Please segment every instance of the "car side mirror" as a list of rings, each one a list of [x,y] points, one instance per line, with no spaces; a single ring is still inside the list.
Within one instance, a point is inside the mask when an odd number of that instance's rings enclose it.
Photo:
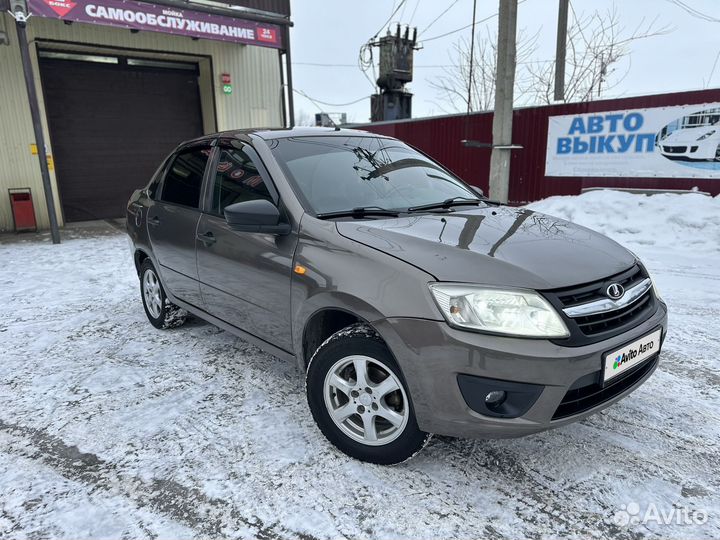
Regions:
[[[471,185],[470,184],[470,188],[480,197],[485,199],[485,195],[483,189],[477,186]]]
[[[239,202],[225,207],[224,214],[229,227],[233,230],[241,232],[249,232],[275,234],[282,235],[289,234],[291,230],[289,223],[282,222],[279,209],[270,201],[263,199],[254,200]]]

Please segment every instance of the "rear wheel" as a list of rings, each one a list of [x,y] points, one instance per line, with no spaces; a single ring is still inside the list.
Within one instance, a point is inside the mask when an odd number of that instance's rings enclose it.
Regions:
[[[422,449],[431,436],[419,430],[403,377],[387,347],[371,327],[363,324],[356,324],[338,332],[321,345],[311,360],[307,375],[307,397],[313,416],[324,435],[340,450],[353,458],[380,464],[395,464],[408,459]]]
[[[187,317],[187,312],[170,302],[166,295],[153,264],[150,259],[146,259],[141,266],[140,271],[140,281],[141,295],[145,312],[152,325],[159,329],[166,329],[179,327],[184,323]]]

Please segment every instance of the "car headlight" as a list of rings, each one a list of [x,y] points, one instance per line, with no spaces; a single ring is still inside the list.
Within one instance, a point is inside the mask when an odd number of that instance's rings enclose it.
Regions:
[[[657,300],[664,302],[664,301],[661,296],[655,280],[651,274],[645,269],[647,275],[650,279],[652,284],[653,293]]]
[[[631,250],[627,250],[635,257],[636,261],[643,269],[647,276],[651,281],[654,295],[658,300],[663,301],[656,284],[655,280],[637,254]]]
[[[653,292],[657,300],[664,302],[664,301],[661,296],[657,287],[655,280],[651,278],[652,284]]]
[[[533,291],[496,289],[473,285],[430,283],[430,289],[439,307],[449,324],[462,328],[521,337],[546,338],[564,338],[570,335],[566,326],[554,308],[541,296]]]
[[[706,139],[711,136],[715,133],[715,129],[704,134],[698,138],[697,137],[697,141],[701,141]]]

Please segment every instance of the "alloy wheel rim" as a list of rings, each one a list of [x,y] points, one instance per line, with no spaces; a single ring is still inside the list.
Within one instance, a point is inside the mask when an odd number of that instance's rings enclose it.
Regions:
[[[147,308],[151,315],[155,318],[159,318],[162,311],[162,305],[160,285],[158,278],[153,270],[148,269],[144,274],[143,279],[143,294]]]
[[[361,355],[346,356],[337,361],[328,372],[325,378],[323,391],[325,404],[331,419],[342,432],[354,440],[370,446],[378,446],[387,444],[395,440],[403,433],[409,419],[409,405],[405,391],[399,379],[387,366],[377,359]]]

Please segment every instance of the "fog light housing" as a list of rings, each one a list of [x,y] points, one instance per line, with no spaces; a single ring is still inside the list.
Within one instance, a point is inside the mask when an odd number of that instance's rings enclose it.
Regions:
[[[462,373],[457,375],[457,380],[461,394],[469,408],[473,411],[482,415],[498,418],[516,418],[525,414],[533,405],[544,390],[544,385],[496,379],[491,379]]]
[[[488,408],[493,409],[499,407],[505,401],[507,397],[507,393],[503,390],[494,390],[485,395],[485,403]]]

